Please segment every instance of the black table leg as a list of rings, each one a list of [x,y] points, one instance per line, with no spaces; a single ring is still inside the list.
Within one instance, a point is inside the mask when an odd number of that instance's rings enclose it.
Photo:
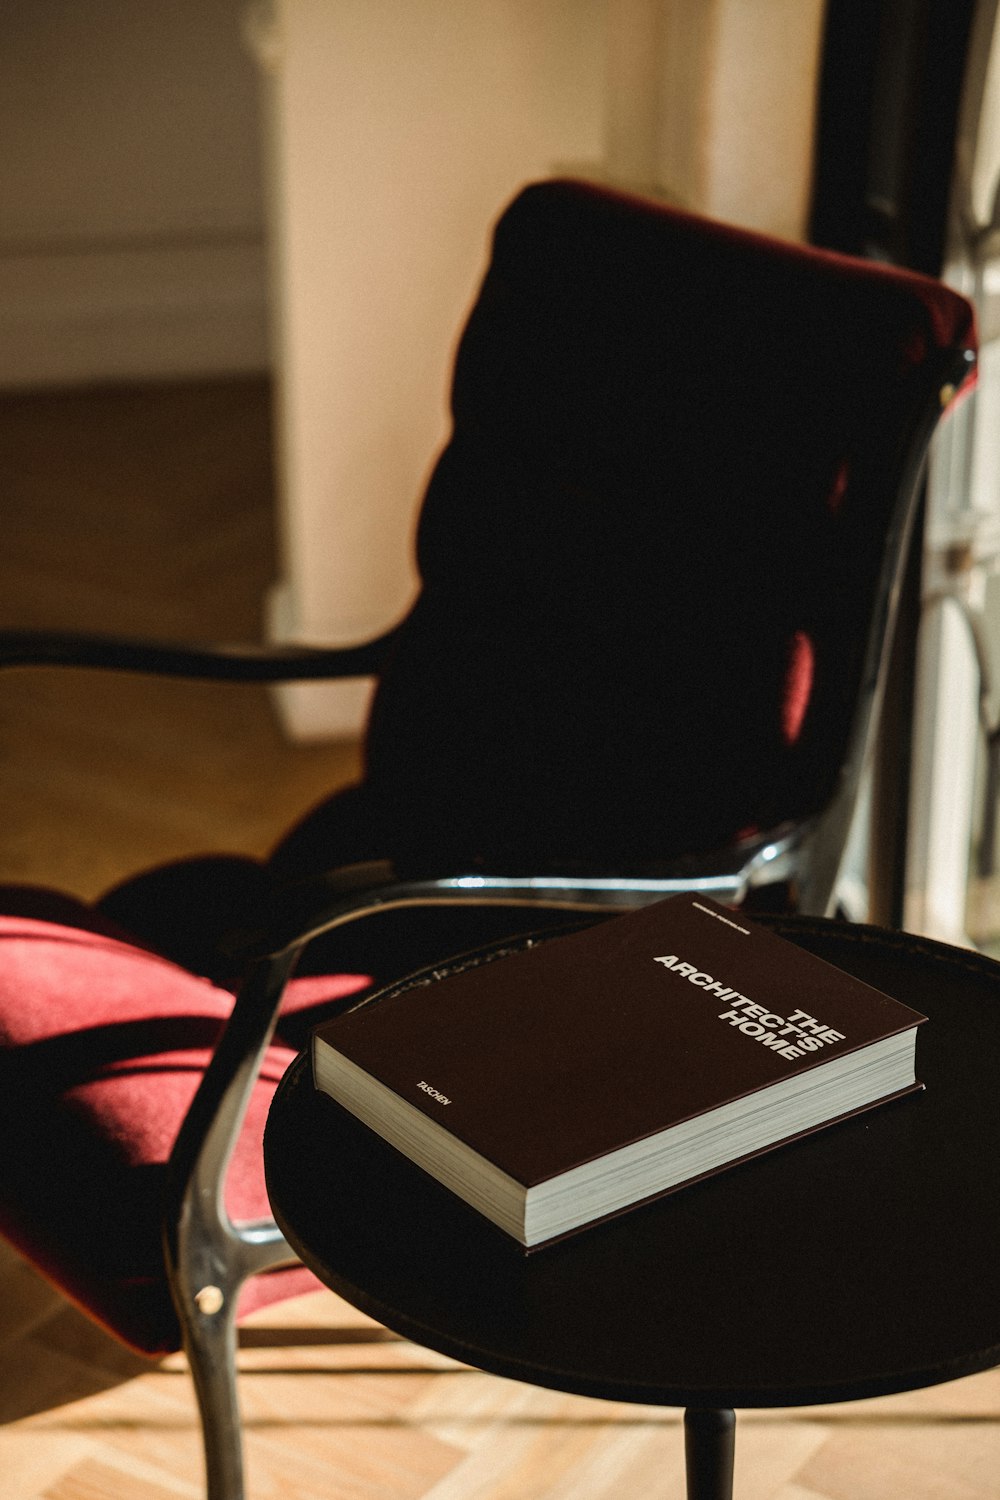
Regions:
[[[685,1413],[685,1444],[687,1487],[687,1500],[732,1500],[735,1440],[735,1412],[730,1409],[688,1408]]]

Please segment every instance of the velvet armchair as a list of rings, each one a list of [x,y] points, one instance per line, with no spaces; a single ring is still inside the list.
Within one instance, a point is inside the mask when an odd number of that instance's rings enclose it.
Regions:
[[[306,814],[265,861],[220,852],[135,876],[90,909],[50,891],[0,892],[0,1067],[1,1231],[70,1297],[131,1345],[153,1355],[185,1345],[201,1400],[211,1500],[237,1500],[243,1488],[234,1371],[235,1317],[306,1284],[268,1214],[259,1141],[272,1089],[315,1023],[369,985],[570,911],[606,912],[692,886],[731,903],[828,912],[873,735],[900,571],[926,446],[938,419],[974,371],[975,333],[970,305],[932,279],[764,237],[591,185],[559,181],[529,185],[498,219],[488,269],[458,348],[452,391],[453,431],[431,477],[416,536],[421,589],[407,617],[380,639],[346,651],[202,648],[11,632],[0,635],[0,662],[10,667],[74,665],[247,680],[376,674],[363,780]]]

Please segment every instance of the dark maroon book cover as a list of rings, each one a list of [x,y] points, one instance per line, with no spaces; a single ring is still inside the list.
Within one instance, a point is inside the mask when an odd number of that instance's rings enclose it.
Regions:
[[[319,1028],[314,1041],[342,1054],[522,1184],[531,1186],[635,1141],[917,1025],[925,1018],[896,1000],[707,898],[678,896],[342,1016]]]

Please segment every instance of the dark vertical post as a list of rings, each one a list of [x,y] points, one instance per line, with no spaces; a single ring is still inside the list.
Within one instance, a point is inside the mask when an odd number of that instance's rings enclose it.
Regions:
[[[685,1446],[687,1485],[687,1500],[732,1500],[735,1444],[735,1413],[732,1409],[690,1408],[685,1411]]]

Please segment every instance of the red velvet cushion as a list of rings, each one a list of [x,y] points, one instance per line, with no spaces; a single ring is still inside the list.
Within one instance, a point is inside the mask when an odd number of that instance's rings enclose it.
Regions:
[[[379,683],[368,731],[366,789],[376,831],[392,830],[377,853],[408,853],[453,864],[635,866],[728,845],[748,829],[764,830],[820,812],[837,787],[858,698],[887,546],[913,486],[913,464],[940,410],[941,385],[956,378],[960,351],[976,344],[972,307],[934,280],[735,229],[636,198],[570,182],[531,185],[498,220],[490,264],[458,349],[452,395],[453,434],[433,473],[420,518],[417,549],[422,588]]]
[[[868,643],[886,630],[875,606],[910,506],[916,462],[976,333],[970,303],[932,279],[750,233],[597,187],[553,181],[527,187],[498,220],[487,274],[459,344],[452,392],[453,434],[431,477],[417,532],[421,593],[396,635],[373,702],[363,783],[321,804],[280,842],[269,865],[278,876],[313,874],[363,860],[388,859],[423,870],[484,866],[507,871],[656,868],[820,813],[839,788],[862,685],[869,680]],[[236,860],[161,870],[112,892],[103,909],[195,971],[219,977],[218,936],[237,920],[265,873]],[[362,968],[384,979],[437,955],[396,930]],[[465,938],[445,936],[437,954],[455,952]]]
[[[233,996],[147,951],[109,935],[109,924],[64,901],[61,924],[17,915],[0,917],[0,1231],[61,1289],[130,1345],[149,1354],[178,1348],[179,1332],[163,1271],[160,1200],[166,1164],[176,1133],[231,1006]],[[282,1044],[270,1047],[226,1186],[228,1207],[235,1218],[264,1216],[269,1212],[262,1171],[261,1138],[269,1100],[294,1051]],[[299,1269],[256,1277],[245,1285],[240,1313],[316,1284]],[[340,997],[365,985],[363,975],[293,980],[291,1008]]]

